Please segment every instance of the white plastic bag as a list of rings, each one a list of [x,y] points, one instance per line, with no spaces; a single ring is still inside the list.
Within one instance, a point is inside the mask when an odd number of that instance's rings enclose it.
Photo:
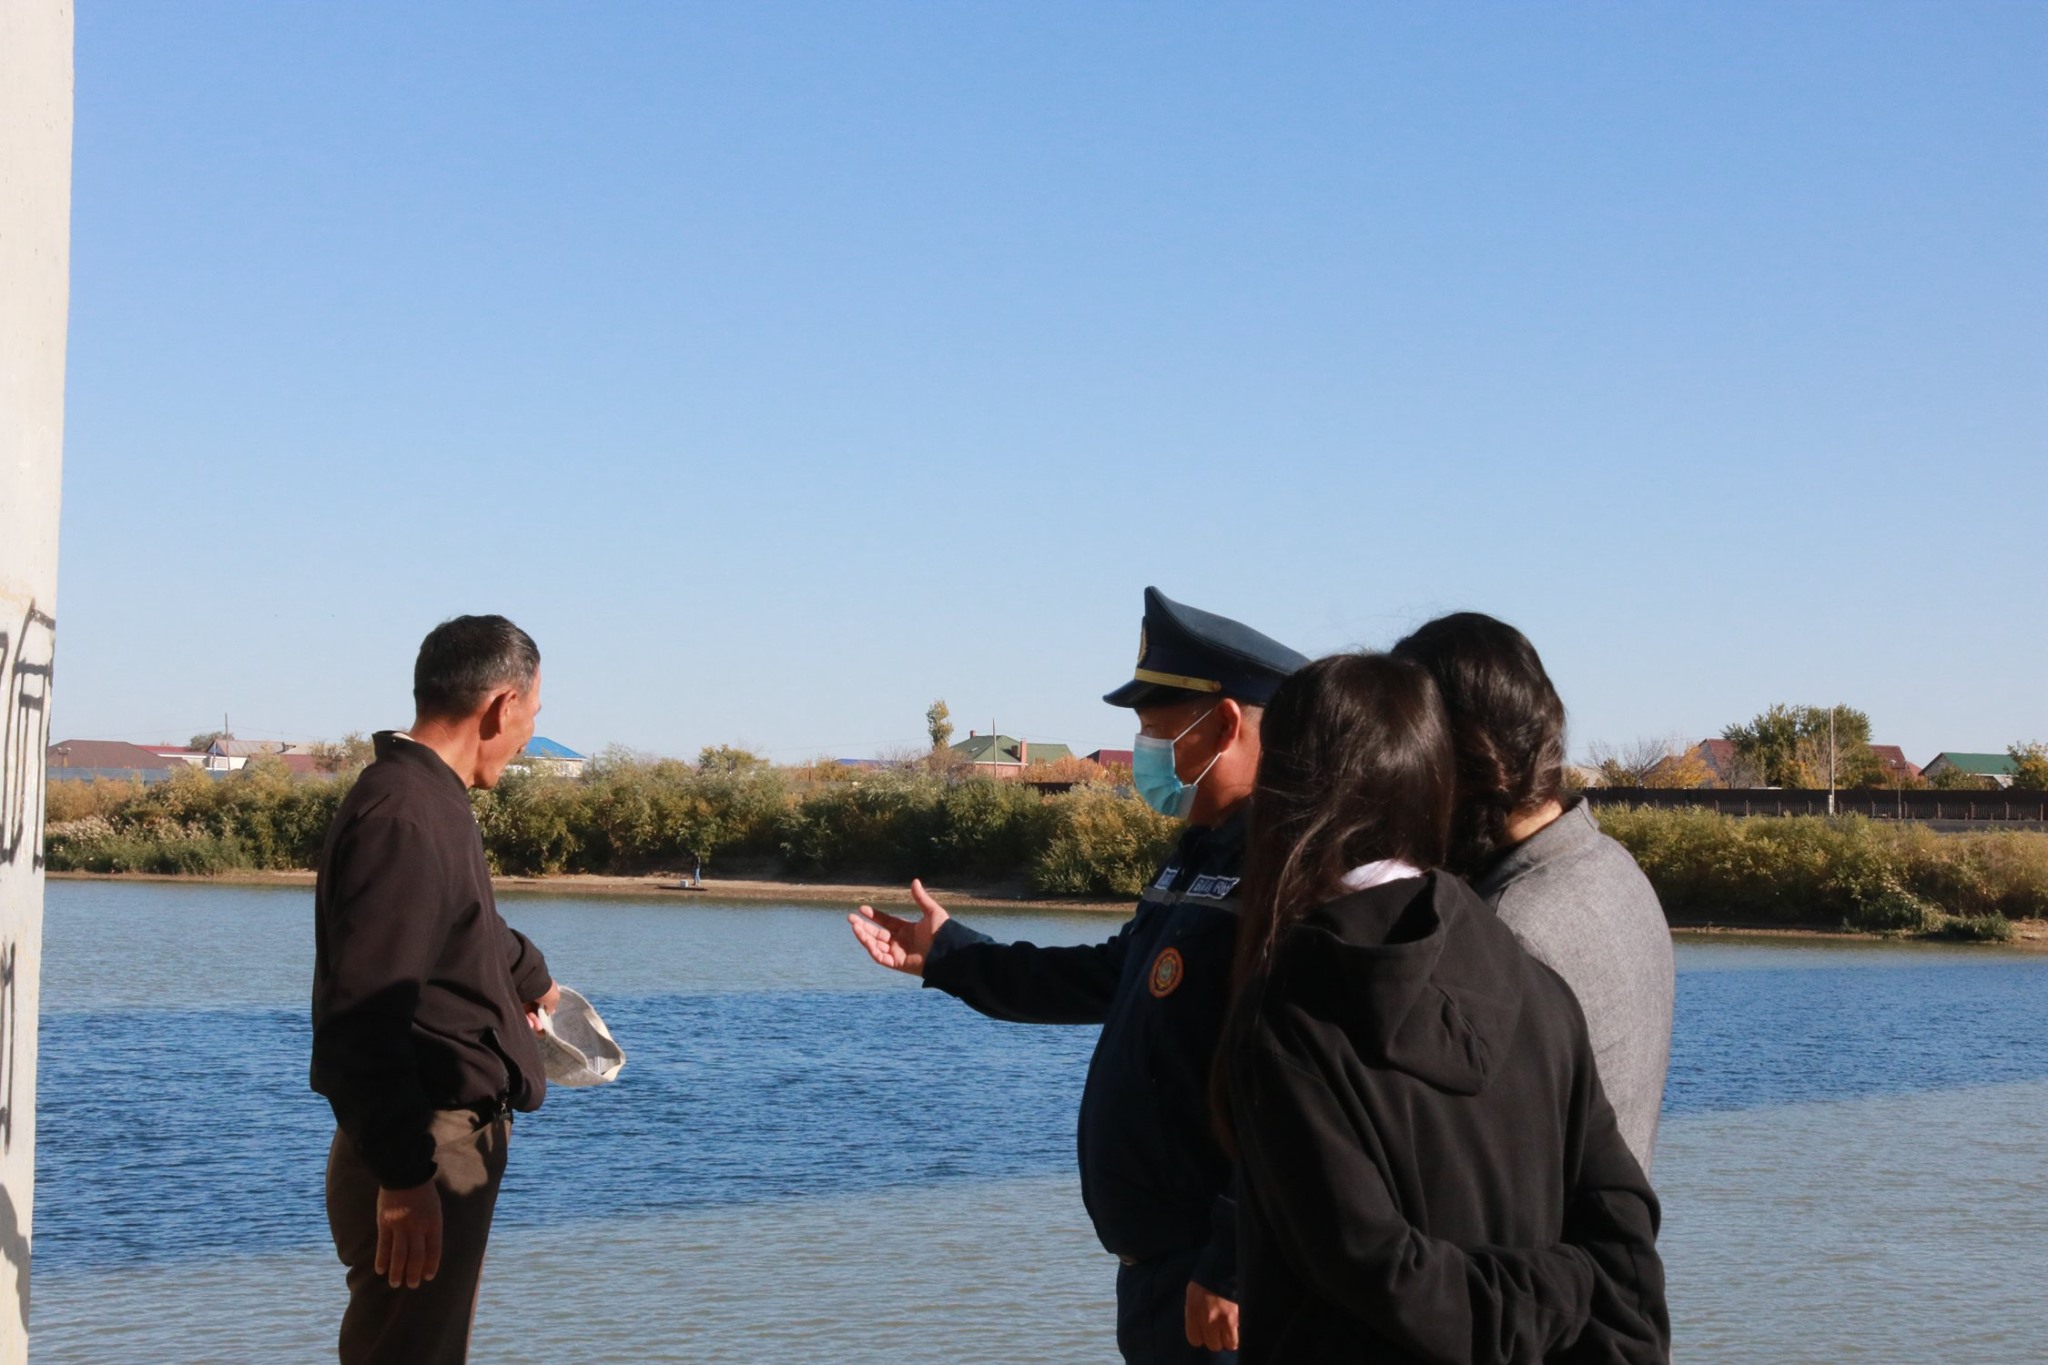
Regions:
[[[570,1087],[592,1086],[613,1081],[625,1063],[625,1055],[590,1002],[575,990],[563,986],[557,1010],[540,1012],[539,1044],[549,1084]]]

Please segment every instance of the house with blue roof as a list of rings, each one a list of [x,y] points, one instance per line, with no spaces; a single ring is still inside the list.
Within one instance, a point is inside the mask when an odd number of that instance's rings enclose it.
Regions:
[[[523,765],[562,776],[575,777],[582,773],[587,762],[585,756],[551,739],[536,735],[527,744],[521,754]]]

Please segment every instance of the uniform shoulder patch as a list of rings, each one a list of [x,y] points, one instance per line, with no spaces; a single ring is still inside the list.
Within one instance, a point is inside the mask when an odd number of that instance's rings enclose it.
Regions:
[[[1179,875],[1181,870],[1180,865],[1176,862],[1167,865],[1160,873],[1153,885],[1153,889],[1165,891],[1171,889],[1173,883]]]
[[[1182,956],[1176,947],[1166,947],[1156,956],[1148,974],[1148,989],[1155,998],[1165,998],[1176,990],[1184,978],[1184,964]]]
[[[1221,899],[1230,895],[1239,884],[1241,878],[1225,876],[1206,875],[1196,879],[1191,885],[1187,893],[1190,897]]]

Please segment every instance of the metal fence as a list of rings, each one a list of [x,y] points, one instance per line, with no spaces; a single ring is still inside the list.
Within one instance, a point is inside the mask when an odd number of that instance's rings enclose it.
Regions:
[[[2029,791],[1857,790],[1839,790],[1835,795],[1836,813],[1933,823],[2048,825],[2048,793]],[[1683,789],[1606,787],[1588,789],[1584,794],[1589,804],[1708,809],[1735,816],[1827,815],[1829,794],[1824,790],[1786,789]]]

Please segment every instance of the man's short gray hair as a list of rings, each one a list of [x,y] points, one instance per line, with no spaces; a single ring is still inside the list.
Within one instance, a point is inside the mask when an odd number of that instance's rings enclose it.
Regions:
[[[464,615],[442,622],[426,636],[417,655],[413,689],[417,713],[422,717],[457,718],[473,715],[496,690],[510,686],[524,693],[533,686],[540,664],[540,653],[533,639],[507,618],[497,615]]]

